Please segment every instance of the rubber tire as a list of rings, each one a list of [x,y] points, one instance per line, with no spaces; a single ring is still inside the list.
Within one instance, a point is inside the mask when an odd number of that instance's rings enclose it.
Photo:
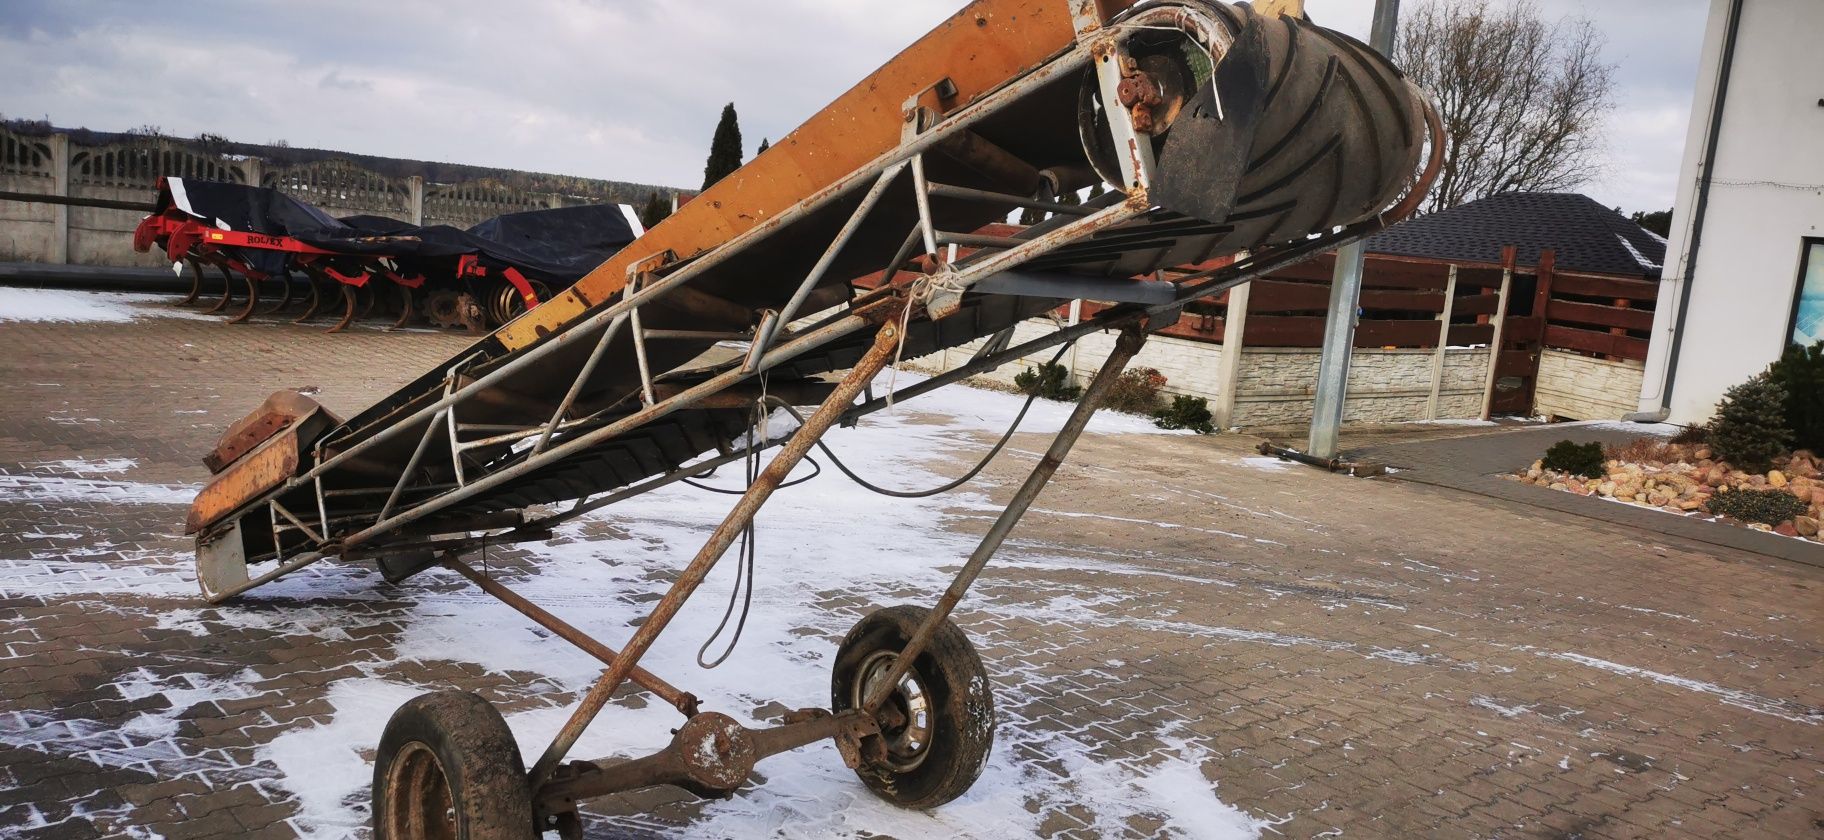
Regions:
[[[538,837],[528,779],[516,742],[499,712],[485,700],[472,693],[448,690],[420,695],[399,708],[387,722],[375,760],[372,807],[376,840],[394,840],[385,831],[391,797],[385,789],[391,766],[407,746],[415,742],[428,747],[445,773],[458,823],[457,837],[467,840],[531,840]]]
[[[907,809],[929,809],[945,804],[966,792],[978,778],[990,754],[993,740],[994,714],[992,695],[984,663],[960,627],[945,619],[913,667],[936,702],[931,742],[921,764],[908,772],[865,764],[856,770],[863,783],[884,800]],[[930,611],[922,607],[903,605],[876,610],[852,627],[839,648],[832,676],[832,709],[837,712],[854,707],[850,692],[860,666],[871,654],[883,650],[901,651]]]

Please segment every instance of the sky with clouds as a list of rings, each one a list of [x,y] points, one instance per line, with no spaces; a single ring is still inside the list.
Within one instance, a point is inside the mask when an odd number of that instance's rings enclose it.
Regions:
[[[174,0],[156,5],[102,0],[5,0],[0,12],[0,114],[109,131],[153,125],[180,137],[208,132],[247,142],[283,141],[301,146],[695,188],[722,103],[735,101],[749,153],[762,137],[777,138],[963,4],[961,0],[459,0]],[[1607,170],[1583,190],[1606,204],[1631,210],[1669,207],[1680,160],[1708,3],[1703,0],[1534,0],[1547,17],[1588,16],[1606,34],[1605,60],[1617,65],[1618,105],[1606,128]],[[1365,38],[1372,0],[1307,0],[1313,20]]]

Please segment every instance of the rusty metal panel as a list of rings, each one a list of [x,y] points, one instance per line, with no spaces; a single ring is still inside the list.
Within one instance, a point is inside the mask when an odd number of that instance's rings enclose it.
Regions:
[[[217,473],[282,430],[321,412],[329,416],[332,422],[340,422],[314,400],[295,391],[286,390],[277,392],[267,398],[258,409],[233,424],[224,432],[215,448],[203,458],[204,465],[213,473]]]
[[[298,426],[292,426],[279,433],[217,475],[196,497],[186,520],[186,534],[193,534],[214,523],[248,502],[281,485],[297,473],[302,451]]]
[[[517,350],[560,328],[593,304],[609,299],[626,284],[628,267],[667,248],[683,259],[697,255],[770,219],[833,186],[901,143],[904,105],[912,96],[943,113],[962,107],[1040,65],[1075,42],[1069,4],[1061,0],[975,0],[740,169],[712,186],[564,293],[501,328],[495,336],[509,350]],[[955,86],[956,95],[940,101],[930,89],[946,78]],[[1132,4],[1126,0],[1108,0],[1109,14]]]

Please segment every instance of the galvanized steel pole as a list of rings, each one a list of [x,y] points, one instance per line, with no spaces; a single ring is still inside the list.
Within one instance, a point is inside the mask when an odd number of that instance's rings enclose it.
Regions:
[[[1308,454],[1325,459],[1335,458],[1338,447],[1338,436],[1345,408],[1348,374],[1363,278],[1364,262],[1363,242],[1357,241],[1338,250],[1318,375],[1307,449]],[[1377,0],[1371,35],[1371,46],[1385,55],[1391,55],[1397,28],[1399,0]]]

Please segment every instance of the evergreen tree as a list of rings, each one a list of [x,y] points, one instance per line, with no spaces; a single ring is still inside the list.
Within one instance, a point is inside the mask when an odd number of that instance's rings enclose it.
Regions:
[[[763,138],[756,152],[756,157],[765,152],[770,148],[770,143],[767,138]]]
[[[1789,345],[1783,355],[1767,371],[1768,377],[1781,384],[1787,395],[1786,424],[1793,434],[1793,448],[1811,450],[1815,454],[1824,453],[1824,340],[1807,347],[1796,344]]]
[[[1780,383],[1763,373],[1727,390],[1709,426],[1708,438],[1718,456],[1742,470],[1753,473],[1766,470],[1772,458],[1785,451],[1791,440],[1791,431],[1786,424],[1787,393]]]
[[[742,141],[735,108],[732,102],[725,106],[715,131],[705,169],[705,178],[703,186],[705,190],[742,165]]]
[[[670,215],[671,210],[669,202],[665,200],[656,192],[651,192],[648,200],[638,214],[641,223],[646,229],[650,229]]]

